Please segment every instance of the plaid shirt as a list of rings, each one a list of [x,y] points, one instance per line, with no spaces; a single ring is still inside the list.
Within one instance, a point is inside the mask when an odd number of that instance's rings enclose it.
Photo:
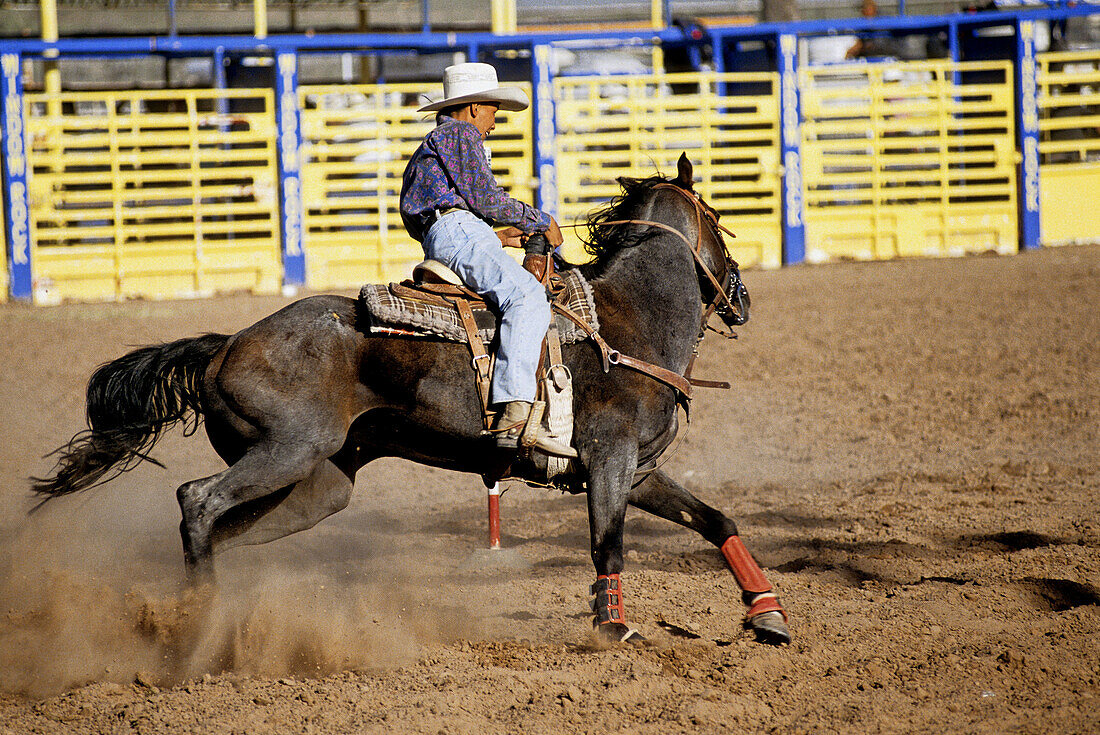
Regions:
[[[429,133],[414,153],[404,172],[400,203],[401,216],[407,231],[417,241],[422,242],[426,233],[427,217],[433,211],[454,208],[466,209],[493,225],[514,226],[528,233],[545,231],[550,226],[551,216],[507,195],[497,183],[489,165],[483,141],[477,127],[472,123],[444,117],[442,122]]]

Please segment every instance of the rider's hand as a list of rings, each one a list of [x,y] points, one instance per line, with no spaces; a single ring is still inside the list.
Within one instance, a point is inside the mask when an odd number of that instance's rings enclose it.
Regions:
[[[509,227],[495,232],[500,240],[503,247],[511,247],[522,248],[524,244],[523,239],[524,232],[516,227]]]
[[[552,248],[556,248],[564,243],[564,239],[558,224],[555,219],[551,216],[551,223],[549,228],[544,232]]]

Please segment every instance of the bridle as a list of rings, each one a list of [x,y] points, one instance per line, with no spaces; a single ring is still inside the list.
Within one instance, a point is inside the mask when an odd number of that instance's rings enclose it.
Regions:
[[[727,338],[735,338],[737,334],[709,326],[710,317],[717,312],[729,326],[740,326],[748,321],[750,302],[746,288],[741,280],[738,263],[729,255],[722,233],[734,238],[735,234],[718,222],[718,213],[702,201],[697,192],[690,192],[672,182],[657,183],[653,188],[671,190],[693,205],[696,217],[697,241],[693,244],[683,232],[665,223],[640,219],[630,219],[599,222],[600,226],[621,225],[641,225],[661,229],[677,236],[686,244],[693,257],[698,268],[713,288],[715,295],[705,309],[700,330],[702,334],[708,328]],[[714,236],[722,246],[727,265],[726,285],[721,284],[703,259],[701,253],[703,242],[703,219],[708,222]],[[582,225],[575,224],[567,226],[578,227]]]
[[[619,225],[638,225],[656,228],[674,234],[688,246],[697,267],[712,287],[715,294],[703,312],[699,333],[693,347],[691,360],[682,376],[660,367],[623,355],[606,344],[597,332],[590,335],[599,347],[604,358],[604,371],[608,370],[610,364],[617,364],[637,370],[673,387],[678,393],[677,403],[683,407],[690,422],[689,402],[692,386],[729,389],[732,385],[725,381],[702,380],[691,376],[699,345],[707,328],[729,339],[738,337],[735,333],[709,326],[710,318],[717,312],[728,326],[740,326],[748,321],[750,302],[746,288],[741,280],[738,264],[729,254],[722,232],[734,239],[735,234],[719,223],[717,212],[701,200],[697,192],[687,190],[672,183],[663,182],[655,185],[653,189],[670,189],[692,204],[696,215],[697,241],[693,244],[683,232],[667,224],[650,220],[632,219],[599,222],[600,226]],[[721,245],[727,263],[726,286],[722,285],[702,258],[704,218],[708,223],[713,235]],[[667,455],[664,460],[653,459],[634,473],[633,483],[635,487],[669,460]],[[566,226],[579,227],[580,223]]]
[[[737,334],[710,327],[708,323],[711,316],[717,312],[729,326],[743,325],[748,319],[749,300],[747,290],[741,280],[738,265],[729,255],[721,232],[736,237],[733,233],[718,223],[718,214],[702,201],[696,192],[689,192],[669,182],[663,182],[653,187],[673,190],[692,204],[696,214],[697,241],[693,244],[684,233],[669,225],[649,220],[629,219],[599,222],[600,226],[633,224],[657,228],[675,235],[686,244],[700,270],[713,288],[715,295],[704,311],[690,361],[683,375],[657,365],[623,354],[608,345],[599,333],[557,302],[552,303],[553,309],[575,323],[593,340],[599,349],[605,374],[614,365],[620,365],[643,373],[672,387],[678,394],[677,402],[687,410],[693,386],[721,388],[731,388],[729,382],[704,380],[690,377],[698,349],[698,345],[708,328],[728,338],[736,338]],[[721,245],[727,262],[726,287],[721,284],[701,257],[703,232],[702,223],[704,218],[709,222],[715,237]],[[580,223],[564,226],[581,227]]]
[[[740,326],[748,321],[750,300],[747,291],[741,279],[738,263],[730,256],[722,232],[734,239],[736,234],[720,224],[718,213],[703,201],[697,192],[689,191],[670,182],[655,185],[654,189],[670,189],[693,205],[696,216],[697,243],[693,246],[683,234],[673,228],[665,228],[676,232],[689,247],[697,265],[716,292],[704,315],[702,328],[707,328],[710,315],[717,312],[729,326]],[[727,267],[725,287],[720,283],[703,261],[701,256],[703,232],[702,221],[706,219],[715,239],[721,244]],[[710,329],[729,338],[736,338],[735,334],[718,329]]]

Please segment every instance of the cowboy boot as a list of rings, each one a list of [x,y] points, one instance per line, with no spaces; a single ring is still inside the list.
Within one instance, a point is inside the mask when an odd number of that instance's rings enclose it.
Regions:
[[[531,412],[532,403],[525,401],[512,401],[507,403],[494,424],[494,429],[497,433],[497,445],[501,448],[513,450],[518,449],[520,439]],[[536,430],[532,448],[545,454],[567,458],[578,458],[576,450],[558,441],[551,436],[545,426],[540,424]]]

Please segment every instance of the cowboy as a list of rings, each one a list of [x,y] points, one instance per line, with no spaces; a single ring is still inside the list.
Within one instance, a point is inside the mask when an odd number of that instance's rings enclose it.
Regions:
[[[558,224],[550,215],[510,197],[501,189],[491,170],[483,140],[494,130],[497,110],[522,111],[530,105],[525,93],[515,87],[500,87],[494,66],[482,63],[461,63],[444,69],[444,99],[421,107],[420,112],[437,111],[436,125],[413,154],[405,170],[400,200],[401,216],[408,233],[422,245],[427,258],[439,261],[453,270],[467,286],[485,299],[500,314],[499,341],[489,400],[501,410],[494,426],[499,447],[515,450],[536,396],[536,371],[541,352],[541,342],[552,318],[545,287],[503,250],[503,245],[519,245],[527,235],[543,232],[553,248],[564,242]],[[534,447],[547,454],[576,458],[575,450],[553,439],[541,425],[535,434]],[[493,225],[507,227],[495,233]]]

